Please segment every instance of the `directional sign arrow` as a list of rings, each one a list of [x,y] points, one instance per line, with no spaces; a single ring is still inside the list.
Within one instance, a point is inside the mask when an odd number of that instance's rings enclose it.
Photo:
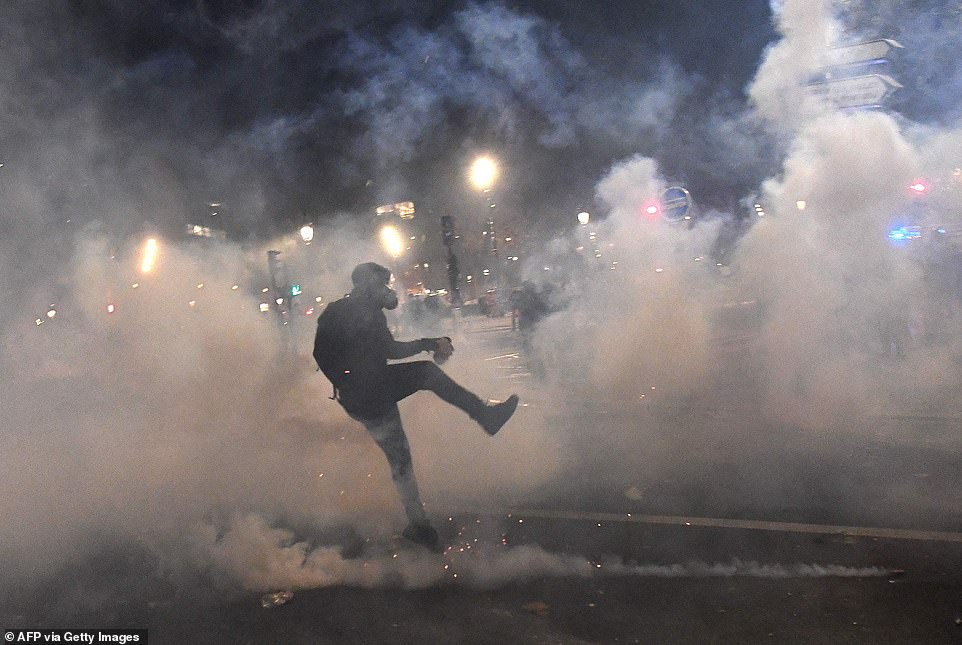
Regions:
[[[845,47],[830,49],[827,54],[827,64],[831,66],[841,66],[883,59],[895,49],[904,49],[904,47],[896,41],[891,39],[878,39]]]
[[[902,87],[898,82],[888,76],[880,74],[874,74],[809,84],[806,88],[806,93],[811,100],[820,101],[837,108],[860,107],[878,105],[890,92]]]

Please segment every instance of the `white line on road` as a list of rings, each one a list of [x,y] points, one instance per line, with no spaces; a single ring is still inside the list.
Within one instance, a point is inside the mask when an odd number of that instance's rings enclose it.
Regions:
[[[583,513],[555,510],[512,509],[509,517],[520,519],[536,518],[598,522],[610,522],[671,525],[758,530],[795,533],[833,534],[890,539],[954,542],[962,543],[962,533],[954,532],[888,528],[843,526],[754,520],[653,515],[641,515],[630,513]],[[474,514],[489,515],[501,515],[505,513],[486,512]]]

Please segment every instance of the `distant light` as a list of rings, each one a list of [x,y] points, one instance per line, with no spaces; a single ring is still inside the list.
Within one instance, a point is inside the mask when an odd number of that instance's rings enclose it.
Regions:
[[[489,156],[483,156],[476,159],[471,166],[469,173],[469,178],[474,187],[482,191],[489,190],[493,185],[498,175],[498,167],[496,162]]]
[[[319,296],[315,298],[315,302],[317,303],[321,303],[323,299],[321,296]]]
[[[189,307],[193,307],[195,306],[197,301],[195,300],[190,300],[188,303]]]
[[[485,276],[491,275],[490,274],[490,270],[486,268],[482,270],[482,274]]]
[[[136,282],[131,284],[131,288],[135,289],[140,287],[139,283]]]
[[[665,270],[663,268],[659,267],[660,268],[656,268],[655,271],[657,273],[661,273]]]
[[[805,210],[807,206],[807,202],[804,200],[797,200],[796,202],[796,206],[799,211]]]
[[[380,238],[385,251],[396,260],[404,251],[405,247],[400,233],[396,227],[388,225],[383,227],[380,232]]]
[[[278,305],[279,305],[283,304],[284,300],[282,297],[279,297],[275,299],[275,303]]]
[[[35,321],[35,325],[38,326],[42,325],[45,321],[44,322],[41,318],[37,318]]]
[[[314,308],[312,307],[307,307],[309,308],[305,309],[305,315],[308,316],[309,316],[313,315],[314,311]]]
[[[922,194],[927,192],[928,188],[927,184],[922,181],[918,180],[909,186],[910,190],[918,194]]]
[[[267,287],[266,287],[261,290],[263,294],[269,292],[269,288]]]
[[[646,207],[646,213],[650,215],[654,215],[658,213],[658,207],[654,205],[650,205]]]
[[[259,304],[259,310],[260,312],[265,313],[269,312],[270,308],[269,304],[265,302]]]
[[[512,238],[510,237],[506,237],[504,238],[505,242],[511,242],[512,240]]]
[[[429,268],[429,263],[425,262],[424,264],[424,268]]]
[[[51,308],[47,311],[46,315],[49,319],[53,319],[57,314],[57,310],[55,308]]]
[[[204,288],[204,283],[198,283],[197,286],[198,289],[200,289]]]
[[[590,214],[586,211],[582,211],[577,214],[577,217],[580,224],[585,225],[589,222],[590,218]]]
[[[115,309],[115,308],[114,304],[108,304],[106,308],[107,313],[109,314],[114,313]]]
[[[309,244],[313,240],[314,236],[314,226],[311,224],[306,224],[300,228],[300,234],[303,241]]]
[[[888,234],[888,238],[894,242],[903,242],[916,239],[919,239],[923,236],[920,228],[916,226],[902,226],[892,229]]]
[[[415,215],[415,207],[414,203],[410,201],[406,201],[394,205],[398,214],[401,219],[413,219]]]
[[[236,285],[232,285],[231,290],[235,290],[235,291],[239,289],[239,285],[235,284]]]
[[[146,241],[142,258],[141,269],[142,273],[148,273],[152,271],[155,265],[158,253],[158,245],[157,240],[153,238],[150,238]]]

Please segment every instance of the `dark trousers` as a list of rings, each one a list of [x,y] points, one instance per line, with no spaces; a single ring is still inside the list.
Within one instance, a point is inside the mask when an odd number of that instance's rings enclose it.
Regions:
[[[351,417],[362,423],[386,456],[394,483],[400,495],[408,520],[412,523],[423,523],[427,521],[413,469],[413,465],[408,441],[403,429],[397,402],[418,391],[425,390],[432,391],[445,401],[461,409],[474,419],[478,419],[485,405],[481,399],[458,384],[431,361],[415,361],[387,366],[386,378],[377,392],[373,392],[368,404],[359,407],[344,405]]]

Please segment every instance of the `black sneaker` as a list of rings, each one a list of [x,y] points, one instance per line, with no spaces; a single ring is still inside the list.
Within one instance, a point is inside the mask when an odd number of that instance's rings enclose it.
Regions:
[[[497,404],[486,406],[481,419],[479,421],[484,430],[490,435],[495,435],[510,418],[514,414],[519,402],[519,397],[513,393],[506,401]]]
[[[428,523],[421,523],[417,524],[409,524],[401,534],[404,538],[414,543],[422,545],[432,550],[437,550],[439,543],[439,536],[435,529]]]

